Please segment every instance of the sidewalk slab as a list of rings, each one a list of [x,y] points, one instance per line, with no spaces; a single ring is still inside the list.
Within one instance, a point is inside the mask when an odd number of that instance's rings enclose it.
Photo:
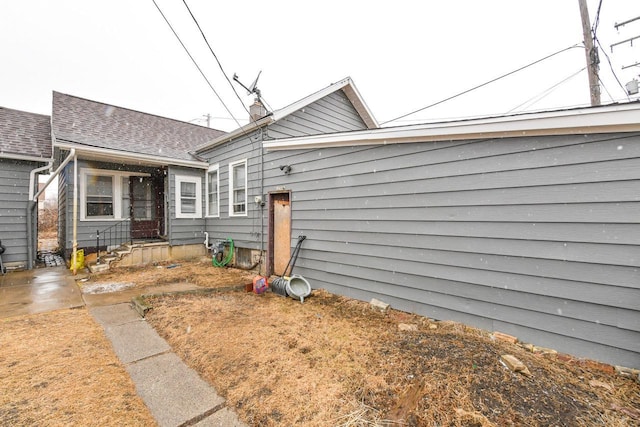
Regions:
[[[199,422],[193,425],[196,427],[246,427],[248,425],[240,421],[235,413],[225,407]]]
[[[147,322],[140,318],[137,312],[127,302],[110,306],[104,306],[89,308],[90,313],[94,318],[104,329],[107,336],[112,343],[113,348],[117,356],[124,364],[169,351],[170,347]]]
[[[105,329],[109,327],[122,325],[128,323],[142,320],[138,313],[133,309],[129,303],[122,303],[117,305],[107,306],[101,306],[90,308],[90,313],[101,326]]]
[[[169,346],[146,321],[134,321],[125,324],[110,326],[105,328],[105,333],[112,343],[113,348],[116,354],[123,364],[127,364],[133,362],[172,350]]]
[[[203,380],[174,353],[165,353],[126,365],[126,369],[136,385],[138,395],[142,398],[160,426],[178,426],[206,413],[219,412],[225,402],[224,398],[220,397],[210,385]]]

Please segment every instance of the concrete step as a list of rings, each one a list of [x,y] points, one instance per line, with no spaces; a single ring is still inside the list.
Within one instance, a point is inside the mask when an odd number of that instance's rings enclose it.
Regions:
[[[101,264],[91,263],[87,265],[87,267],[91,273],[97,273],[101,272],[106,271],[109,269],[109,263],[105,262],[101,262]]]

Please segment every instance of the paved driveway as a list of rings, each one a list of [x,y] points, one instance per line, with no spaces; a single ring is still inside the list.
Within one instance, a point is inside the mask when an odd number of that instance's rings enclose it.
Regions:
[[[82,295],[70,271],[64,266],[59,267],[39,268],[31,270],[15,271],[0,276],[0,317],[9,317],[84,306]]]

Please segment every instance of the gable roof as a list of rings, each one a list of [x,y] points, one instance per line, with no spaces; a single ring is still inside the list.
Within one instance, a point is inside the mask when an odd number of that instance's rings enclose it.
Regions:
[[[266,116],[219,137],[207,143],[197,147],[196,152],[200,152],[220,144],[247,134],[257,129],[278,121],[327,96],[339,90],[343,91],[369,130],[380,127],[378,123],[361,96],[350,76],[343,79],[324,88]]]
[[[55,145],[71,147],[108,158],[110,153],[125,158],[154,160],[160,163],[173,164],[177,162],[201,162],[190,152],[197,146],[223,135],[222,131],[176,120],[81,98],[53,91],[52,128]]]
[[[361,145],[375,145],[422,142],[465,140],[495,138],[581,134],[593,134],[615,132],[640,132],[640,101],[630,103],[523,114],[516,115],[463,120],[384,128],[281,139],[263,142],[264,147],[270,150],[302,149]]]
[[[2,107],[0,107],[0,157],[24,158],[24,160],[45,161],[51,160],[52,156],[52,149],[50,129],[50,117],[45,115],[36,114]]]

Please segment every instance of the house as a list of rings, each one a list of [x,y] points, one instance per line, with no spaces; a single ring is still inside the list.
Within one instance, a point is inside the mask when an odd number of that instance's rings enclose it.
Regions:
[[[288,183],[287,175],[300,176],[302,165],[291,166],[285,155],[274,159],[266,157],[263,145],[266,141],[295,137],[377,129],[378,124],[352,80],[347,77],[279,110],[268,113],[261,111],[262,106],[258,101],[251,107],[252,123],[222,136],[196,148],[195,153],[210,164],[207,172],[205,198],[205,217],[206,231],[212,240],[233,239],[236,250],[236,265],[253,266],[260,261],[262,274],[282,274],[291,254],[291,193],[289,189],[279,187]],[[260,258],[266,253],[266,259]]]
[[[251,108],[252,122],[227,134],[217,131],[54,92],[51,135],[60,177],[60,236],[67,255],[76,247],[91,250],[98,235],[114,225],[129,224],[130,238],[165,240],[173,257],[205,253],[205,248],[232,239],[236,266],[260,265],[261,274],[282,275],[298,236],[306,236],[295,270],[316,287],[363,300],[380,299],[398,309],[514,335],[522,341],[613,364],[640,367],[640,102],[406,126],[380,128],[351,79],[346,78],[279,110],[267,112],[258,100]]]
[[[640,102],[440,123],[363,130],[287,138],[274,133],[254,150],[264,158],[260,179],[251,179],[251,186],[269,196],[268,236],[277,225],[284,194],[293,247],[297,235],[306,236],[295,270],[315,287],[367,301],[374,298],[390,303],[393,307],[433,318],[458,321],[490,331],[498,331],[516,336],[522,341],[605,362],[640,368]],[[229,220],[224,230],[231,237],[240,236],[243,244],[252,228]],[[237,159],[251,156],[231,146]],[[281,164],[291,169],[283,174]]]
[[[180,257],[205,253],[202,235],[204,223],[202,212],[202,177],[210,165],[192,153],[194,147],[216,138],[224,133],[218,130],[157,116],[61,93],[54,91],[51,121],[51,133],[59,175],[59,244],[68,259],[76,248],[95,253],[97,247],[103,249],[136,239],[145,241],[154,240],[164,242],[162,257]]]
[[[139,240],[163,242],[162,253],[146,259],[166,259],[207,254],[206,241],[228,238],[226,229],[231,229],[238,246],[235,259],[236,265],[251,265],[252,252],[261,251],[262,233],[257,227],[264,203],[255,203],[256,197],[262,200],[262,193],[254,186],[261,178],[262,165],[259,147],[263,138],[296,136],[372,128],[378,126],[351,80],[347,78],[274,112],[267,112],[259,101],[251,106],[251,123],[228,134],[221,131],[148,114],[60,93],[54,91],[51,124],[51,134],[59,176],[59,244],[68,260],[78,248],[89,253],[112,248],[122,243]],[[289,247],[286,239],[286,259],[283,251],[282,260],[288,260]],[[229,185],[230,193],[223,190]],[[229,193],[233,202],[229,205]]]
[[[49,116],[0,107],[0,201],[0,240],[6,251],[1,255],[5,268],[32,268],[37,250],[37,198],[39,194],[37,190],[38,176],[48,170],[53,162]]]

